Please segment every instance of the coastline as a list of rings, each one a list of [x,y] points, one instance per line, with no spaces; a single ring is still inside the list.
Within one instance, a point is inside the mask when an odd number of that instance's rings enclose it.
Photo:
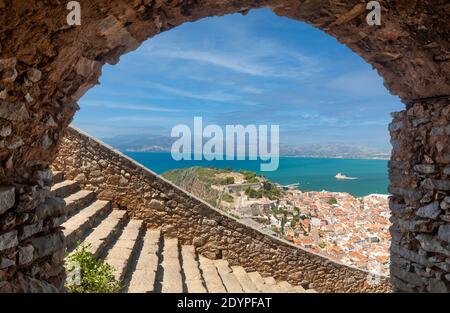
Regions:
[[[302,155],[279,155],[280,158],[293,158],[316,159],[330,159],[353,160],[382,160],[386,161],[390,160],[390,157],[369,157],[363,156],[359,157],[339,156],[318,156],[312,155],[314,156]],[[162,154],[166,154],[164,153],[170,154],[171,152],[170,150],[154,151],[149,151],[134,149],[123,150],[119,149],[119,151],[125,154],[128,153],[143,153]]]

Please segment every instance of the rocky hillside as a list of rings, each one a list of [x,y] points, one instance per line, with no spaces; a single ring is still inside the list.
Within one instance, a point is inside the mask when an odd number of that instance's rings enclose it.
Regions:
[[[178,186],[187,191],[204,200],[213,206],[217,206],[220,195],[220,191],[211,188],[212,185],[221,183],[220,179],[215,176],[226,171],[211,168],[195,167],[171,170],[161,175],[166,178]]]
[[[200,198],[212,205],[216,207],[221,207],[220,203],[224,195],[221,192],[218,188],[213,188],[213,186],[221,186],[240,183],[257,183],[267,181],[262,177],[258,176],[253,172],[242,170],[235,172],[230,169],[222,169],[202,167],[192,167],[187,168],[171,170],[162,174],[166,178],[178,186]]]

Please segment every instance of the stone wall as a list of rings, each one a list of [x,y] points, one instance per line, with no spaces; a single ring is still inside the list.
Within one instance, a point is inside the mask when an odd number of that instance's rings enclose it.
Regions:
[[[412,102],[405,111],[394,114],[394,119],[390,126],[393,148],[393,152],[390,164],[390,191],[393,195],[390,205],[392,213],[391,278],[394,285],[401,290],[413,292],[450,292],[450,107],[450,97]]]
[[[0,187],[0,292],[57,292],[62,290],[65,275],[63,266],[64,250],[64,236],[59,226],[63,221],[65,202],[60,199],[49,197],[49,187],[52,182],[52,174],[50,170],[34,171],[33,181],[35,181],[35,185],[18,183]]]
[[[115,206],[127,209],[134,218],[143,219],[148,227],[160,227],[165,235],[178,237],[183,244],[193,244],[200,253],[211,258],[225,258],[233,265],[239,264],[250,270],[256,270],[262,273],[297,284],[302,283],[309,283],[309,287],[324,292],[386,292],[391,289],[387,277],[380,277],[382,283],[377,286],[369,286],[367,282],[367,272],[340,264],[297,247],[287,242],[263,233],[210,206],[205,202],[186,192],[132,160],[95,139],[73,128],[68,128],[59,150],[58,157],[52,166],[57,170],[64,171],[68,179],[75,179],[85,188],[97,192],[100,199],[111,200]]]

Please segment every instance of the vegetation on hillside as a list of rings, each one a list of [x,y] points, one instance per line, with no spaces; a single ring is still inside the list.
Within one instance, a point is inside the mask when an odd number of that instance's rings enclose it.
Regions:
[[[243,175],[246,182],[249,183],[258,183],[260,181],[256,173],[249,171],[240,169],[239,173]]]
[[[215,177],[219,174],[226,171],[214,168],[196,167],[190,167],[192,168],[176,169],[164,173],[161,175],[181,188],[191,193],[207,202],[213,206],[219,206],[218,201],[220,197],[220,192],[210,187],[213,185],[223,185],[223,179]]]
[[[222,199],[224,201],[229,203],[233,203],[234,200],[232,196],[228,194],[223,194]]]
[[[271,200],[278,200],[280,197],[280,190],[273,184],[269,182],[264,182],[262,188],[258,190],[255,190],[251,188],[247,188],[244,193],[250,198],[261,198],[265,197],[270,199]]]
[[[230,168],[223,169],[204,167],[190,167],[192,168],[175,169],[161,174],[166,178],[178,186],[200,198],[212,205],[220,208],[224,205],[221,201],[229,203],[233,203],[234,199],[232,195],[222,191],[218,188],[212,186],[221,186],[235,184],[237,179],[243,183],[262,183],[262,188],[258,190],[248,188],[244,193],[250,198],[268,198],[272,200],[278,200],[280,197],[280,189],[274,184],[269,182],[262,176],[250,171],[244,170],[239,170],[239,172],[233,172]]]

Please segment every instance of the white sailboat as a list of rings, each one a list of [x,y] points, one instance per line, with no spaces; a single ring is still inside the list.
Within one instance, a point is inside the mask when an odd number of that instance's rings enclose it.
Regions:
[[[358,178],[356,177],[350,177],[345,175],[341,173],[337,173],[335,176],[336,179],[343,180],[354,180]]]

